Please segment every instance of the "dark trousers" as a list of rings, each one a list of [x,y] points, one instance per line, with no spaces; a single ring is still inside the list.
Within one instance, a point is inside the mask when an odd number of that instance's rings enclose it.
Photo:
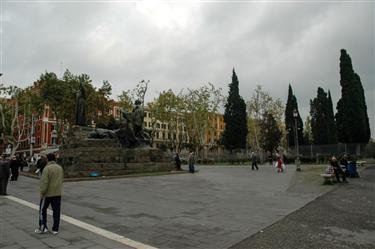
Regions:
[[[9,176],[7,177],[0,178],[0,195],[6,195],[7,193],[7,187],[9,179]]]
[[[40,210],[39,221],[40,229],[43,229],[45,226],[47,229],[47,210],[50,204],[51,204],[52,209],[53,213],[53,224],[52,231],[58,231],[59,229],[60,218],[61,202],[61,196],[56,196],[52,197],[47,197],[43,199],[40,201],[40,205],[41,209]]]
[[[195,172],[194,165],[195,164],[189,164],[189,171],[190,173],[194,173]]]
[[[16,168],[12,168],[11,171],[11,181],[17,181],[19,174],[18,167]]]
[[[342,180],[345,181],[346,181],[346,177],[344,172],[341,168],[341,167],[339,168],[334,168],[334,173],[336,177],[338,183],[339,181],[340,183],[340,179],[339,175],[341,174],[342,176]]]
[[[257,165],[257,164],[256,160],[255,162],[252,162],[252,170],[254,170],[254,166],[257,170],[259,169]]]

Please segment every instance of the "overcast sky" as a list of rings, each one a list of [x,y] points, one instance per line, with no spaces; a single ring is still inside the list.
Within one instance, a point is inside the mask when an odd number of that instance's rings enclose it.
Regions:
[[[236,70],[240,83],[240,93],[246,101],[258,83],[273,96],[279,98],[285,103],[290,82],[297,98],[301,115],[305,118],[309,111],[309,100],[316,96],[318,86],[331,91],[335,107],[341,93],[339,67],[340,49],[345,48],[350,55],[356,72],[360,75],[365,92],[372,134],[375,137],[374,41],[375,28],[374,3],[368,2],[339,3],[335,2],[244,2],[184,2],[136,1],[132,2],[54,1],[15,2],[1,0],[1,58],[0,71],[5,74],[0,79],[4,85],[13,84],[23,87],[31,84],[45,71],[52,71],[59,75],[67,68],[75,74],[86,73],[90,75],[95,86],[100,86],[104,79],[112,83],[114,99],[123,90],[132,89],[142,79],[151,81],[147,99],[151,100],[162,90],[172,89],[178,91],[183,88],[197,88],[209,82],[220,88],[227,94],[233,66]]]

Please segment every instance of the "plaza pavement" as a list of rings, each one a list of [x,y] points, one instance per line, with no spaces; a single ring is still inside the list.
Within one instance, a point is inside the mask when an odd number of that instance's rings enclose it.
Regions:
[[[276,249],[309,249],[313,248],[324,249],[375,249],[375,165],[371,165],[361,172],[361,178],[349,179],[349,184],[341,184],[333,190],[311,202],[302,208],[284,218],[263,230],[234,245],[229,249],[259,248]]]
[[[34,231],[37,227],[38,211],[20,204],[6,197],[0,196],[0,249],[45,249],[49,248],[64,249],[121,249],[127,249],[134,248],[103,237],[63,221],[61,223],[62,231],[57,235],[52,235],[51,233],[43,234],[35,234]],[[53,220],[50,215],[47,220]]]
[[[292,212],[302,207],[333,187],[314,184],[310,185],[299,184],[300,176],[296,175],[295,167],[289,165],[285,173],[278,174],[272,166],[262,165],[259,171],[251,171],[250,166],[199,166],[199,173],[144,177],[91,181],[69,182],[64,183],[64,193],[62,201],[62,213],[78,220],[141,243],[159,248],[196,248],[213,249],[226,248],[238,242],[281,219]],[[37,212],[3,198],[0,203],[5,203],[6,211],[1,211],[1,219],[0,236],[6,237],[8,245],[14,248],[25,248],[6,231],[9,228],[42,242],[33,232],[37,221]],[[113,246],[105,243],[114,242],[69,224],[62,222],[60,234],[55,237],[48,236],[45,240],[70,242],[64,236],[73,236],[82,237],[83,243],[94,243],[81,234],[89,234],[98,240],[102,240],[97,248],[130,248],[116,242]],[[37,205],[39,180],[21,176],[18,182],[10,182],[8,189],[9,194]],[[60,247],[43,243],[48,248],[70,248],[71,244],[65,244]],[[17,222],[12,223],[12,214]]]

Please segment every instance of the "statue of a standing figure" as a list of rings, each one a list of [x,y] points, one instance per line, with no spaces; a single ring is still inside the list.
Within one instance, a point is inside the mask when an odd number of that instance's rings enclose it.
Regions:
[[[143,138],[143,125],[144,115],[144,111],[141,105],[141,101],[136,99],[134,108],[132,112],[133,116],[133,120],[132,120],[134,132],[136,137],[141,138]]]
[[[86,124],[85,105],[86,99],[86,95],[85,90],[82,83],[80,83],[79,90],[76,95],[76,113],[75,117],[76,125],[83,126],[87,125]]]

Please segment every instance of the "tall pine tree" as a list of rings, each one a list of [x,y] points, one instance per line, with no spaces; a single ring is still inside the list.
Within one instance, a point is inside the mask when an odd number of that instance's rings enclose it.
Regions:
[[[313,137],[313,144],[332,144],[337,142],[336,133],[336,125],[333,112],[332,100],[331,99],[330,92],[326,93],[320,86],[317,92],[317,97],[310,101],[310,105],[311,125]]]
[[[233,68],[232,81],[229,85],[229,94],[225,108],[224,118],[225,124],[225,129],[223,133],[223,143],[226,149],[230,150],[237,149],[242,149],[246,148],[246,140],[248,131],[247,128],[247,118],[246,105],[243,99],[239,94],[239,82],[236,74]]]
[[[337,143],[337,127],[334,112],[333,108],[333,104],[331,96],[330,91],[328,91],[327,108],[327,130],[328,142],[329,144],[333,144]]]
[[[295,146],[295,119],[293,115],[294,110],[296,110],[298,115],[297,116],[297,123],[298,141],[299,145],[304,144],[303,137],[303,123],[298,110],[298,105],[297,100],[293,92],[291,85],[289,83],[288,97],[285,112],[285,122],[287,133],[288,131],[287,137],[289,146]]]
[[[343,143],[367,143],[370,138],[370,130],[364,91],[359,75],[354,72],[351,59],[350,57],[344,49],[342,49],[340,59],[340,84],[342,88],[341,91],[341,97],[337,104],[337,111],[336,116],[338,140]]]

